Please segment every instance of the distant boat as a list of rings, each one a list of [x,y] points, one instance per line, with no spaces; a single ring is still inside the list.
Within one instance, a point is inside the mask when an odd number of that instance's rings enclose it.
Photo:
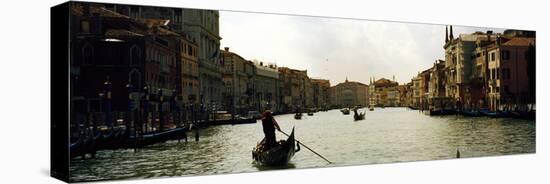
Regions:
[[[374,107],[372,106],[370,106],[369,109],[369,111],[374,111]]]
[[[354,120],[356,121],[365,119],[365,114],[367,113],[363,112],[358,114],[355,110],[354,115]]]
[[[308,112],[307,115],[309,116],[313,116],[315,114],[312,112]]]
[[[295,119],[300,120],[302,117],[302,113],[296,113],[294,117]]]
[[[345,108],[340,111],[345,115],[349,115],[350,113],[350,112],[349,108]]]

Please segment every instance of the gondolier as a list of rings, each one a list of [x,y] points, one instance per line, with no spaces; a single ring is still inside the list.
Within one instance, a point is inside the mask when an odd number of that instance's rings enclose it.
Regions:
[[[265,145],[268,149],[273,147],[277,145],[275,133],[275,130],[279,130],[280,132],[280,128],[278,124],[274,118],[273,119],[272,113],[268,110],[267,110],[263,113],[262,118],[262,122],[263,130],[265,137]]]

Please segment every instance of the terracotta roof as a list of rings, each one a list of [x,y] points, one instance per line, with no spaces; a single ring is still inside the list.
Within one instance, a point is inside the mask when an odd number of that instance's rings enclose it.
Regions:
[[[374,84],[376,87],[380,87],[397,86],[398,84],[399,83],[390,80],[388,79],[382,78],[380,79],[375,81]]]
[[[514,38],[509,38],[511,39],[501,44],[503,45],[514,46],[529,46],[529,44],[534,44],[535,42],[535,38],[531,38],[517,37],[512,37]]]

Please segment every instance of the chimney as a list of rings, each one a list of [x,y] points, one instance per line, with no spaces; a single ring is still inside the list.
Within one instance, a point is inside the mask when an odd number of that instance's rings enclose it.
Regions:
[[[448,36],[448,27],[446,24],[446,28],[445,39],[445,43],[447,43],[449,41]]]
[[[490,44],[491,40],[491,33],[492,35],[493,31],[489,30],[486,32],[487,36],[487,40]]]
[[[224,47],[224,50],[227,52],[229,52],[229,47]]]
[[[449,38],[451,42],[453,39],[454,39],[452,25],[450,25],[450,38]]]

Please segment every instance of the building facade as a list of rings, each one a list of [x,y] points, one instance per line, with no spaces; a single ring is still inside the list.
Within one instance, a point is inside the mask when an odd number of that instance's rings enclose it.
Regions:
[[[312,91],[309,77],[307,75],[307,70],[298,70],[285,67],[278,68],[279,74],[279,81],[281,85],[280,101],[283,103],[281,107],[284,112],[290,112],[301,111],[309,107],[308,104],[311,105],[313,100]]]
[[[198,51],[199,75],[200,86],[199,91],[199,101],[208,109],[213,110],[226,109],[229,107],[223,107],[223,99],[222,95],[224,88],[222,75],[223,65],[221,62],[220,49],[220,40],[222,39],[219,34],[219,12],[212,10],[184,9],[183,14],[183,30],[188,34],[190,39],[197,44]]]
[[[330,87],[330,82],[329,80],[321,79],[310,79],[311,82],[313,90],[313,106],[316,108],[328,108],[330,105],[330,93],[329,95]]]
[[[497,38],[494,44],[489,45],[487,50],[489,57],[488,67],[489,71],[489,92],[488,96],[489,108],[492,110],[515,110],[526,111],[530,108],[529,105],[535,102],[530,98],[528,68],[529,49],[535,49],[535,38],[527,37],[497,37]]]
[[[343,107],[347,107],[362,106],[366,107],[369,103],[368,92],[368,85],[358,82],[352,81],[348,81],[347,79],[342,83],[340,83],[330,88],[331,104],[335,107],[341,108]]]
[[[281,104],[279,96],[280,89],[279,84],[279,75],[277,66],[274,64],[267,64],[263,62],[259,61],[255,61],[254,63],[256,74],[254,80],[254,84],[256,96],[257,110],[261,112],[268,110],[272,112],[280,112],[280,104]]]
[[[232,114],[237,114],[246,115],[249,110],[255,109],[256,106],[255,99],[254,82],[255,68],[252,62],[245,59],[236,53],[230,52],[228,47],[221,51],[224,66],[223,75],[223,81],[225,88],[223,93],[224,101],[224,106],[228,108]]]

